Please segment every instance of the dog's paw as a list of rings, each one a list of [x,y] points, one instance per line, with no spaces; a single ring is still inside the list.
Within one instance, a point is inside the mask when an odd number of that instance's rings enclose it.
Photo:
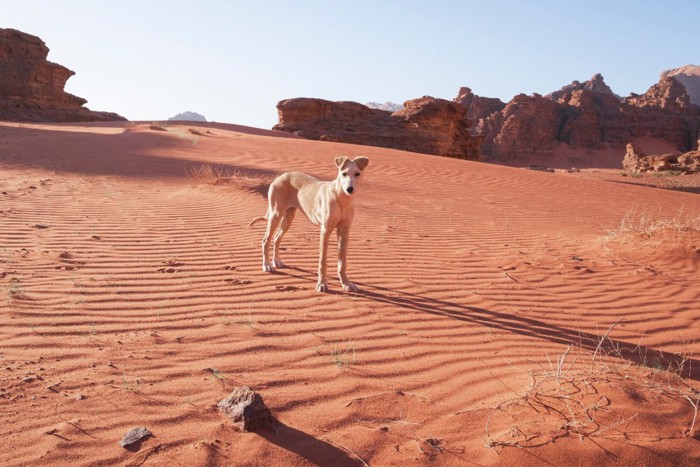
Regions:
[[[319,282],[316,287],[316,291],[321,292],[328,292],[329,288],[328,289],[328,284],[325,282]]]
[[[274,267],[277,268],[285,268],[287,267],[285,263],[281,260],[275,260],[274,263]]]
[[[359,288],[353,283],[349,281],[341,285],[346,292],[350,292],[357,293],[359,292]]]
[[[273,264],[263,264],[262,269],[263,272],[274,272],[275,268]]]

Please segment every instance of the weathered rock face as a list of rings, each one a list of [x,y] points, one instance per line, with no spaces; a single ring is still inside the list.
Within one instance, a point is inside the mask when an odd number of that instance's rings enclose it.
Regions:
[[[684,85],[673,77],[662,77],[658,83],[654,85],[643,95],[632,94],[624,100],[628,104],[640,108],[653,108],[669,112],[684,113],[691,111],[691,106],[690,97],[687,92]]]
[[[427,97],[406,102],[403,109],[392,113],[374,109],[352,102],[332,102],[319,99],[292,99],[278,103],[280,123],[274,128],[297,133],[308,138],[379,146],[475,160],[479,153],[489,159],[509,161],[529,156],[553,156],[559,147],[587,149],[624,148],[626,143],[641,137],[651,137],[668,141],[682,153],[692,149],[700,133],[700,106],[694,105],[684,85],[677,78],[663,75],[660,81],[642,95],[633,94],[624,99],[614,94],[599,73],[586,82],[576,81],[546,96],[520,94],[505,105],[500,99],[479,97],[467,87],[461,88],[457,97],[451,102]]]
[[[571,100],[573,94],[578,91],[588,91],[593,94],[607,95],[616,97],[619,101],[622,99],[616,96],[605,82],[603,76],[598,73],[589,80],[582,83],[579,81],[574,81],[569,85],[564,86],[559,90],[546,95],[545,97],[558,102],[566,103]]]
[[[279,122],[273,129],[292,132],[311,139],[384,147],[465,159],[475,160],[479,159],[479,145],[482,138],[473,136],[469,133],[470,121],[466,118],[467,108],[449,101],[426,96],[421,98],[407,101],[403,104],[403,109],[392,113],[387,111],[373,109],[355,102],[334,102],[321,99],[305,98],[289,99],[277,103]]]
[[[563,143],[575,148],[597,149],[607,146],[623,148],[625,143],[635,138],[646,136],[667,140],[681,151],[690,150],[700,130],[700,108],[691,103],[683,85],[673,78],[665,77],[642,95],[633,95],[623,100],[616,96],[604,82],[600,74],[585,83],[576,82],[546,96],[517,96],[502,110],[480,119],[477,129],[484,138],[482,151],[486,156],[499,160],[510,160],[531,154],[551,155],[551,150]]]
[[[684,86],[690,98],[690,102],[695,105],[700,105],[700,66],[688,65],[679,68],[665,71],[661,73],[661,79],[668,77],[673,77]]]
[[[480,121],[477,131],[486,136],[482,146],[483,152],[493,158],[500,160],[517,159],[520,155],[531,152],[552,150],[558,146],[560,127],[566,110],[564,105],[538,95],[528,96],[521,93],[508,103],[502,111],[493,113],[488,117]]]
[[[37,37],[12,29],[0,29],[0,103],[0,120],[21,121],[78,121],[101,120],[125,120],[115,113],[95,112],[82,106],[88,101],[64,91],[65,82],[75,73],[60,65],[47,61],[48,47]]]
[[[677,171],[685,174],[696,173],[700,172],[700,151],[691,151],[681,154],[645,155],[641,149],[630,143],[626,147],[626,152],[622,164],[625,171],[629,173],[661,172],[666,171]]]
[[[484,118],[493,113],[500,111],[505,108],[506,104],[497,98],[492,98],[482,97],[475,94],[472,91],[469,87],[461,87],[457,96],[453,101],[467,108],[467,118],[474,120],[478,120]]]

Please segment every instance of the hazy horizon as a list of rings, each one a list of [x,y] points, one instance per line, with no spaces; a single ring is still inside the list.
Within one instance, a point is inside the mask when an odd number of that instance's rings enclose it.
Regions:
[[[400,102],[426,95],[452,100],[463,85],[483,97],[497,97],[506,102],[519,93],[550,93],[575,80],[584,81],[600,72],[615,94],[643,93],[658,80],[662,71],[698,62],[699,33],[695,23],[700,15],[700,2],[592,1],[584,5],[558,1],[516,2],[443,1],[432,4],[417,1],[293,2],[269,1],[138,2],[100,3],[77,0],[57,2],[0,0],[5,15],[0,27],[13,28],[40,37],[50,49],[49,59],[77,72],[68,82],[65,90],[88,100],[89,109],[116,112],[132,120],[163,120],[188,110],[204,115],[209,120],[269,128],[277,122],[276,102],[286,98],[307,97],[363,102]]]

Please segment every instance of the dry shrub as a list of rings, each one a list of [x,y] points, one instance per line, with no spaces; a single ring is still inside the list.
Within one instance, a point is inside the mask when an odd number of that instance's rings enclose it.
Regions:
[[[187,176],[197,184],[210,185],[218,185],[230,183],[230,181],[237,175],[237,170],[221,166],[206,164],[192,167],[187,169]]]
[[[622,237],[640,237],[646,239],[666,234],[678,234],[700,232],[700,216],[687,214],[682,208],[675,214],[671,217],[662,215],[658,209],[654,210],[635,208],[626,213],[623,217],[618,227],[608,230],[605,236],[607,240],[611,240]]]
[[[528,387],[518,391],[508,388],[515,396],[499,403],[493,408],[486,422],[485,445],[499,452],[506,447],[521,448],[543,446],[560,438],[573,436],[581,440],[604,437],[608,439],[628,440],[636,438],[648,441],[669,436],[666,432],[641,433],[638,426],[630,427],[641,413],[641,419],[648,419],[648,412],[657,409],[662,403],[689,406],[688,419],[682,423],[688,428],[675,436],[694,437],[697,432],[696,425],[698,408],[700,404],[700,390],[682,376],[687,370],[689,358],[677,360],[664,369],[656,362],[653,367],[646,366],[645,355],[640,355],[640,365],[622,357],[622,351],[613,347],[603,352],[600,344],[594,354],[580,347],[568,346],[555,362],[548,357],[548,365],[539,365],[539,369],[528,371],[530,382]],[[599,340],[601,345],[608,333]]]
[[[212,186],[229,185],[234,185],[240,188],[247,189],[254,191],[260,191],[260,188],[269,184],[276,176],[276,174],[266,175],[257,174],[249,170],[209,164],[204,164],[196,166],[190,167],[186,170],[187,177],[192,180],[194,185],[208,185]]]

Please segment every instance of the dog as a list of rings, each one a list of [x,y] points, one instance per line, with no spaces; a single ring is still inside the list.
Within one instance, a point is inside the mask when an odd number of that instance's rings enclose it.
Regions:
[[[304,173],[296,172],[284,173],[271,183],[268,193],[268,208],[266,216],[253,219],[248,226],[252,227],[258,221],[267,220],[267,227],[262,243],[263,258],[262,271],[272,272],[277,268],[284,268],[285,264],[280,257],[280,244],[284,235],[289,229],[298,209],[302,211],[313,224],[320,226],[320,249],[316,290],[320,292],[328,292],[327,273],[327,258],[329,241],[332,231],[337,230],[338,248],[338,274],[343,290],[350,292],[359,292],[359,288],[346,277],[347,253],[349,238],[349,232],[354,216],[354,201],[363,177],[363,173],[370,160],[365,157],[358,157],[353,160],[341,156],[334,159],[339,173],[333,181],[322,181]],[[271,242],[273,246],[273,257],[270,261],[270,252]]]

